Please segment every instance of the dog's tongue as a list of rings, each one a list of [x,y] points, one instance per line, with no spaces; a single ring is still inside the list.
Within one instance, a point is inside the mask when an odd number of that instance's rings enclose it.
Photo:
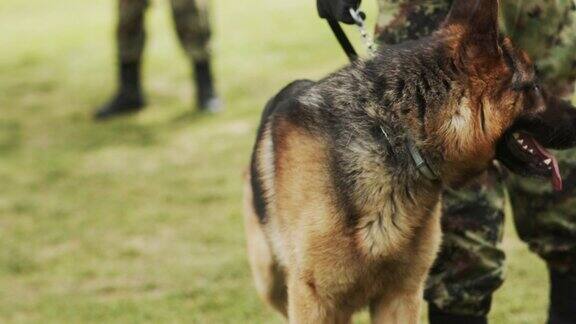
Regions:
[[[529,141],[532,146],[535,147],[539,154],[552,161],[550,165],[552,169],[551,182],[553,187],[555,191],[562,191],[563,187],[563,184],[558,163],[556,157],[539,144],[535,139],[530,136],[526,136],[525,139]]]
[[[555,157],[552,155],[553,170],[552,179],[552,184],[555,191],[562,191],[563,189],[563,184],[558,163]]]

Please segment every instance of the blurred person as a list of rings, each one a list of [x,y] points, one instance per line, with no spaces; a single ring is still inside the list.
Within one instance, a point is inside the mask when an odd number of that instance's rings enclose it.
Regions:
[[[118,88],[112,99],[97,110],[94,117],[99,120],[105,119],[124,114],[137,112],[145,106],[145,100],[141,84],[141,75],[142,59],[146,37],[144,25],[145,21],[145,14],[149,4],[149,0],[118,0],[118,20],[116,33],[117,51]],[[211,68],[211,57],[210,48],[211,32],[208,8],[208,0],[171,0],[172,14],[178,38],[192,66],[196,91],[196,104],[201,111],[216,112],[220,110],[222,105],[215,91]]]
[[[449,189],[445,192],[442,223],[444,237],[440,254],[430,274],[425,297],[429,305],[430,324],[474,323],[487,323],[493,293],[500,287],[504,279],[503,271],[505,255],[500,246],[504,225],[505,191],[509,191],[515,225],[521,239],[546,262],[549,272],[550,286],[548,324],[576,324],[576,151],[556,152],[566,185],[562,192],[556,192],[538,180],[510,176],[498,166],[466,187],[458,190]],[[540,79],[553,94],[567,98],[573,93],[576,74],[576,5],[573,0],[546,1],[527,0],[523,1],[500,1],[503,31],[531,55],[541,72]],[[416,1],[412,0],[377,0],[380,11],[376,28],[376,40],[382,47],[428,35],[441,24],[451,5],[451,0]],[[318,0],[320,17],[332,17],[344,23],[354,23],[348,8],[358,8],[361,0]]]

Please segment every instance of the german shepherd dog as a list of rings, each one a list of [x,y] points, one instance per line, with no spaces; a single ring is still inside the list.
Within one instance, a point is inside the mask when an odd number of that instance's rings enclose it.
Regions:
[[[515,173],[549,177],[557,190],[562,184],[556,158],[543,147],[561,149],[576,146],[576,110],[568,103],[550,96],[538,84],[530,57],[498,33],[498,0],[456,0],[442,27],[429,37],[381,49],[375,57],[354,63],[317,82],[296,80],[271,99],[264,110],[253,153],[245,197],[246,212],[245,219],[250,264],[258,293],[293,323],[348,323],[356,310],[369,305],[373,323],[418,323],[424,282],[440,244],[440,199],[443,186],[456,186],[485,171],[496,157]]]

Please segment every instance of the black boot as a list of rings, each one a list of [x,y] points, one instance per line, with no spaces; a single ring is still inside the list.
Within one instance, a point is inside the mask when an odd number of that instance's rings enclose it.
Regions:
[[[459,315],[446,313],[434,306],[435,305],[430,304],[429,309],[429,323],[432,324],[488,324],[487,316],[484,316]]]
[[[213,113],[221,111],[222,104],[215,91],[214,84],[211,71],[210,62],[208,61],[198,61],[194,63],[194,73],[196,85],[196,89],[197,103],[200,110]]]
[[[570,276],[550,269],[550,298],[549,317],[548,324],[576,324],[576,278]]]
[[[121,63],[119,67],[119,89],[112,99],[97,110],[94,115],[94,118],[98,120],[102,120],[125,114],[137,112],[143,108],[145,104],[140,83],[140,62],[133,62],[129,63]]]

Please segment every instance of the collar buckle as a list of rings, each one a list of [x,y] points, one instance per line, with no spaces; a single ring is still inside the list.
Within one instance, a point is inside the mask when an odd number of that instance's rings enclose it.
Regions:
[[[440,178],[437,174],[429,165],[425,160],[418,149],[415,145],[414,142],[407,139],[405,144],[412,159],[417,169],[423,176],[429,180],[434,181],[438,180]],[[384,127],[380,125],[380,129],[383,134],[385,139],[389,143],[387,144],[391,146],[390,138]]]
[[[414,162],[417,169],[428,179],[434,181],[439,179],[438,175],[434,171],[428,164],[422,156],[418,149],[412,141],[408,140],[406,142],[406,146]]]

